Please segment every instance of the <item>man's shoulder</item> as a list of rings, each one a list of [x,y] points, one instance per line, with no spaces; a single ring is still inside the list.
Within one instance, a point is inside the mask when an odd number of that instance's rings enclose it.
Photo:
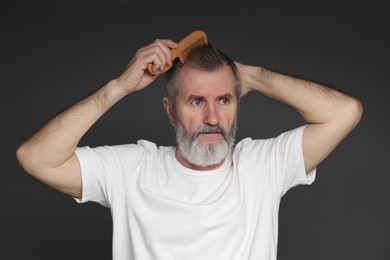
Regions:
[[[254,139],[251,137],[246,137],[237,142],[237,143],[234,148],[234,151],[239,151],[247,147],[256,144],[254,143],[259,143],[259,144],[264,142],[269,139]]]
[[[141,147],[145,149],[152,150],[161,151],[165,151],[175,149],[175,146],[169,145],[163,145],[157,144],[154,142],[148,140],[142,139],[141,139],[137,141],[135,145]]]
[[[259,148],[269,148],[276,144],[277,143],[282,143],[292,138],[299,137],[302,135],[305,127],[305,125],[303,125],[287,131],[285,131],[270,137],[262,138],[255,139],[251,137],[247,137],[241,140],[235,145],[235,149],[234,150],[235,152],[239,152],[243,150],[248,149],[250,150],[256,147]]]
[[[175,149],[175,148],[176,147],[172,146],[159,145],[154,142],[148,140],[142,139],[140,139],[134,143],[121,144],[108,146],[105,146],[117,151],[122,152],[162,152],[171,151]]]

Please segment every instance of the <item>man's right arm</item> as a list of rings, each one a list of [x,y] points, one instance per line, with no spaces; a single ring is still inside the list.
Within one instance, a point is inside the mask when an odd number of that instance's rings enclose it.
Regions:
[[[80,166],[77,158],[74,152],[81,138],[96,121],[113,105],[122,98],[131,92],[143,89],[151,83],[157,77],[147,72],[147,64],[154,63],[154,70],[166,71],[172,64],[171,59],[170,48],[176,48],[177,44],[169,40],[156,40],[155,42],[137,51],[135,55],[121,75],[117,78],[109,82],[95,92],[59,114],[47,123],[36,133],[19,147],[17,151],[17,158],[23,168],[35,178],[49,186],[59,191],[77,198],[81,198],[82,194],[82,183]]]

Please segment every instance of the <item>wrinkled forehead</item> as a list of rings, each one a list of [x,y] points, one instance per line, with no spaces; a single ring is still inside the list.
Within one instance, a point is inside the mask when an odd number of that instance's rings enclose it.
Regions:
[[[201,96],[206,95],[210,96],[215,95],[222,95],[229,94],[234,97],[236,97],[235,88],[235,78],[233,73],[231,69],[228,65],[224,65],[218,68],[211,70],[200,69],[192,67],[187,64],[183,64],[180,73],[178,80],[179,80],[180,89],[179,92],[181,96],[193,95],[197,95]]]

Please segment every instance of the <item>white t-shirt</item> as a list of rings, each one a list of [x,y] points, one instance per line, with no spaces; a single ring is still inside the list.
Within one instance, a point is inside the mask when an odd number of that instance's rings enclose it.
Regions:
[[[315,177],[315,169],[306,175],[302,152],[302,134],[305,126],[282,134],[276,138],[261,140],[244,139],[236,145],[231,157],[218,168],[210,171],[196,171],[185,167],[176,160],[174,147],[158,147],[153,143],[141,139],[135,144],[98,147],[92,149],[88,147],[78,148],[76,152],[80,162],[82,172],[83,190],[81,202],[94,201],[111,208],[113,223],[113,260],[120,260],[256,260],[275,260],[277,252],[278,224],[278,215],[280,200],[287,190],[299,184],[311,184]]]

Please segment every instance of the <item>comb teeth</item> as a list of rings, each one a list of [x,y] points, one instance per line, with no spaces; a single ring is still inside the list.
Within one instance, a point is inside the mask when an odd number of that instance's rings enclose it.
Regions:
[[[187,60],[188,54],[195,48],[202,45],[207,44],[207,40],[203,38],[201,38],[195,41],[190,45],[182,50],[181,51],[178,56],[179,60],[183,63]]]

